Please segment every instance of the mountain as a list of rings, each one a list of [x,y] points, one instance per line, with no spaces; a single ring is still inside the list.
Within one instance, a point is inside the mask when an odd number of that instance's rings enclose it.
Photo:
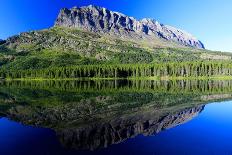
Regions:
[[[104,122],[99,121],[91,124],[80,126],[76,126],[57,131],[57,135],[59,138],[62,144],[65,148],[71,148],[79,150],[95,150],[108,147],[114,144],[119,144],[129,139],[136,137],[140,135],[147,136],[153,136],[165,130],[167,130],[186,123],[190,121],[201,113],[204,109],[204,105],[200,105],[202,106],[197,106],[190,108],[183,109],[176,112],[176,111],[171,114],[157,114],[157,111],[153,110],[147,111],[141,114],[137,114],[130,116],[119,117],[113,118],[110,121]]]
[[[205,98],[204,96],[210,92],[215,96],[217,95],[211,91],[220,89],[222,94],[218,94],[223,97],[225,92],[231,91],[230,82],[226,83],[220,82],[216,82],[208,83],[200,88],[195,86],[199,85],[199,82],[187,82],[184,87],[183,82],[177,81],[176,83],[164,81],[160,83],[156,82],[148,83],[141,81],[135,86],[136,80],[129,84],[123,83],[116,85],[114,80],[101,82],[95,81],[37,81],[31,81],[25,82],[11,81],[4,83],[0,83],[0,116],[22,123],[21,124],[45,128],[49,128],[55,131],[60,141],[65,147],[70,148],[84,150],[93,150],[108,147],[113,144],[118,144],[123,142],[128,139],[141,135],[148,136],[160,133],[161,131],[166,130],[185,123],[191,120],[204,110],[205,104],[214,101],[212,97]],[[231,98],[230,93],[227,98]],[[140,90],[139,92],[134,90]]]
[[[144,19],[140,21],[116,12],[110,11],[104,8],[93,6],[89,6],[79,8],[75,7],[71,9],[62,9],[59,14],[55,22],[54,26],[48,29],[20,33],[5,40],[0,42],[0,67],[7,71],[12,70],[45,69],[50,68],[74,66],[87,65],[107,65],[130,64],[157,64],[165,62],[202,62],[206,60],[224,60],[229,61],[232,57],[231,53],[209,51],[205,49],[203,44],[191,35],[181,30],[161,24],[154,20],[150,19]]]
[[[105,8],[89,5],[91,6],[83,7],[79,8],[75,7],[71,9],[62,9],[55,23],[55,26],[59,26],[73,28],[77,28],[97,33],[109,34],[110,35],[118,36],[122,38],[136,38],[147,39],[151,41],[157,37],[170,41],[173,41],[183,45],[199,48],[204,48],[203,43],[188,33],[179,29],[166,25],[161,24],[157,21],[153,19],[148,19],[146,18],[139,21],[132,17],[127,16],[121,13],[111,11]]]
[[[210,103],[220,103],[223,101],[232,99],[232,80],[192,80],[160,81],[133,80],[129,82],[122,80],[117,81],[113,80],[61,80],[41,80],[37,81],[33,80],[20,82],[16,80],[11,81],[0,82],[0,118],[4,117],[22,124],[38,127],[49,128],[55,131],[62,144],[69,148],[94,150],[123,142],[128,139],[140,135],[149,136],[185,123],[191,120],[203,111],[205,106]]]
[[[231,100],[232,96],[232,81],[214,80],[210,81],[204,80],[152,81],[137,81],[135,80],[128,82],[118,80],[116,85],[114,80],[106,81],[78,81],[61,81],[57,80],[53,81],[36,81],[35,80],[22,82],[16,81],[0,82],[0,117],[2,116],[26,125],[31,125],[37,127],[49,128],[55,131],[61,143],[68,148],[89,150],[93,150],[108,147],[113,144],[118,144],[128,139],[133,138],[139,135],[149,136],[185,123],[194,118],[203,111],[206,104],[211,103],[219,103],[224,100]]]

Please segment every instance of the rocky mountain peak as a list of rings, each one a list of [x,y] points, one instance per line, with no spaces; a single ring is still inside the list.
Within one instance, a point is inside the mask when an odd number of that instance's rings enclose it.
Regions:
[[[154,19],[145,18],[139,21],[132,17],[127,16],[121,13],[112,11],[102,7],[91,5],[83,7],[74,7],[71,9],[66,8],[61,10],[57,19],[55,23],[55,26],[74,28],[76,28],[92,32],[105,34],[119,37],[124,38],[131,38],[129,39],[138,38],[142,39],[149,38],[149,42],[158,38],[178,43],[182,45],[194,47],[199,48],[204,48],[204,45],[198,39],[194,37],[190,34],[184,31],[170,26],[164,25],[160,23]]]

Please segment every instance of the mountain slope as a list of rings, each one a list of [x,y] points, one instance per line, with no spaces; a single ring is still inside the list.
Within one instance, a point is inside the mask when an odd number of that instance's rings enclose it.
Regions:
[[[110,37],[104,36],[90,32],[68,28],[55,27],[50,29],[46,30],[23,33],[18,36],[9,37],[4,44],[0,46],[0,63],[5,67],[12,69],[34,69],[52,67],[57,67],[78,65],[99,64],[133,64],[138,63],[142,64],[146,63],[169,62],[197,61],[202,60],[231,60],[231,53],[210,52],[193,48],[184,48],[175,44],[163,44],[151,45],[145,42],[136,42],[128,40],[127,41]]]
[[[216,60],[231,60],[232,55],[231,53],[211,52],[194,48],[184,48],[175,44],[166,44],[166,42],[159,42],[159,44],[148,44],[147,42],[139,41],[123,40],[105,36],[90,32],[68,28],[55,27],[47,30],[29,32],[8,38],[4,44],[0,46],[0,65],[5,68],[16,70],[21,69],[35,69],[51,67],[57,67],[94,64],[143,64],[163,62],[176,62],[193,61]]]
[[[111,11],[105,8],[89,5],[91,6],[83,7],[79,8],[75,7],[71,9],[62,9],[56,21],[55,25],[64,27],[77,28],[84,30],[106,34],[112,35],[114,36],[118,36],[122,38],[136,38],[148,40],[151,42],[157,38],[161,38],[169,41],[173,41],[183,45],[199,48],[204,48],[204,45],[198,40],[190,34],[186,32],[176,28],[169,26],[161,24],[157,21],[152,19],[142,19],[140,22],[132,17],[127,16],[121,13]]]
[[[96,30],[89,30],[89,25],[86,25],[86,29],[80,26],[76,27],[64,25],[68,20],[62,20],[64,14],[62,10],[59,16],[54,27],[44,30],[27,32],[8,38],[7,40],[0,43],[0,64],[1,68],[14,70],[37,69],[52,67],[61,67],[68,66],[110,64],[112,65],[123,64],[155,64],[165,62],[177,62],[215,60],[231,60],[232,54],[230,53],[214,52],[203,49],[189,47],[175,41],[168,40],[158,36],[159,33],[151,35],[149,29],[149,34],[145,34],[142,32],[129,32],[122,28],[117,29],[113,29],[109,32],[104,32],[105,30],[99,28],[98,32],[93,32]],[[178,34],[183,32],[169,26],[161,25],[173,31],[178,37]],[[89,10],[92,6],[81,8],[78,10]],[[144,23],[147,21],[149,23],[148,19],[140,21]],[[80,19],[75,16],[75,20]],[[191,35],[185,35],[187,36],[191,38]],[[119,15],[124,16],[124,15],[117,13]],[[88,14],[90,19],[91,14]],[[82,18],[88,21],[87,18]],[[118,29],[120,32],[116,33]],[[99,8],[105,10],[107,9],[101,8]],[[83,12],[84,16],[86,12]],[[96,29],[99,26],[95,26]]]

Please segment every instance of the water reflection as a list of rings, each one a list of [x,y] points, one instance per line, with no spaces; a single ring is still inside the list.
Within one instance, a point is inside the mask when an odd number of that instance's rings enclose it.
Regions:
[[[114,80],[110,81],[23,81],[2,82],[0,89],[0,116],[28,125],[49,128],[55,131],[60,143],[66,148],[71,148],[79,150],[94,150],[102,148],[106,148],[113,144],[118,144],[128,139],[140,135],[149,136],[179,125],[189,121],[203,111],[206,104],[210,101],[218,101],[232,98],[232,81],[189,81],[185,80],[181,81],[141,81]]]

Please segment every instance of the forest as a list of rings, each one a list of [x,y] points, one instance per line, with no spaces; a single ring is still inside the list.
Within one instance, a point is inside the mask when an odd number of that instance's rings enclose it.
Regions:
[[[39,69],[17,70],[10,70],[2,68],[0,71],[1,78],[13,79],[30,78],[41,78],[50,79],[83,78],[128,78],[151,77],[205,77],[224,76],[228,76],[232,75],[232,62],[212,61],[200,61],[198,62],[174,62],[150,64],[127,64],[109,65],[103,64],[105,65],[81,65],[77,66],[55,67],[51,67],[44,69]]]
[[[212,51],[187,47],[183,47],[178,45],[165,42],[158,42],[154,45],[149,44],[142,42],[102,36],[97,34],[69,28],[54,27],[50,29],[25,33],[11,38],[0,44],[0,78],[3,79],[64,79],[91,78],[113,79],[122,78],[170,78],[181,77],[185,78],[216,77],[229,77],[232,73],[232,54],[218,51]]]

